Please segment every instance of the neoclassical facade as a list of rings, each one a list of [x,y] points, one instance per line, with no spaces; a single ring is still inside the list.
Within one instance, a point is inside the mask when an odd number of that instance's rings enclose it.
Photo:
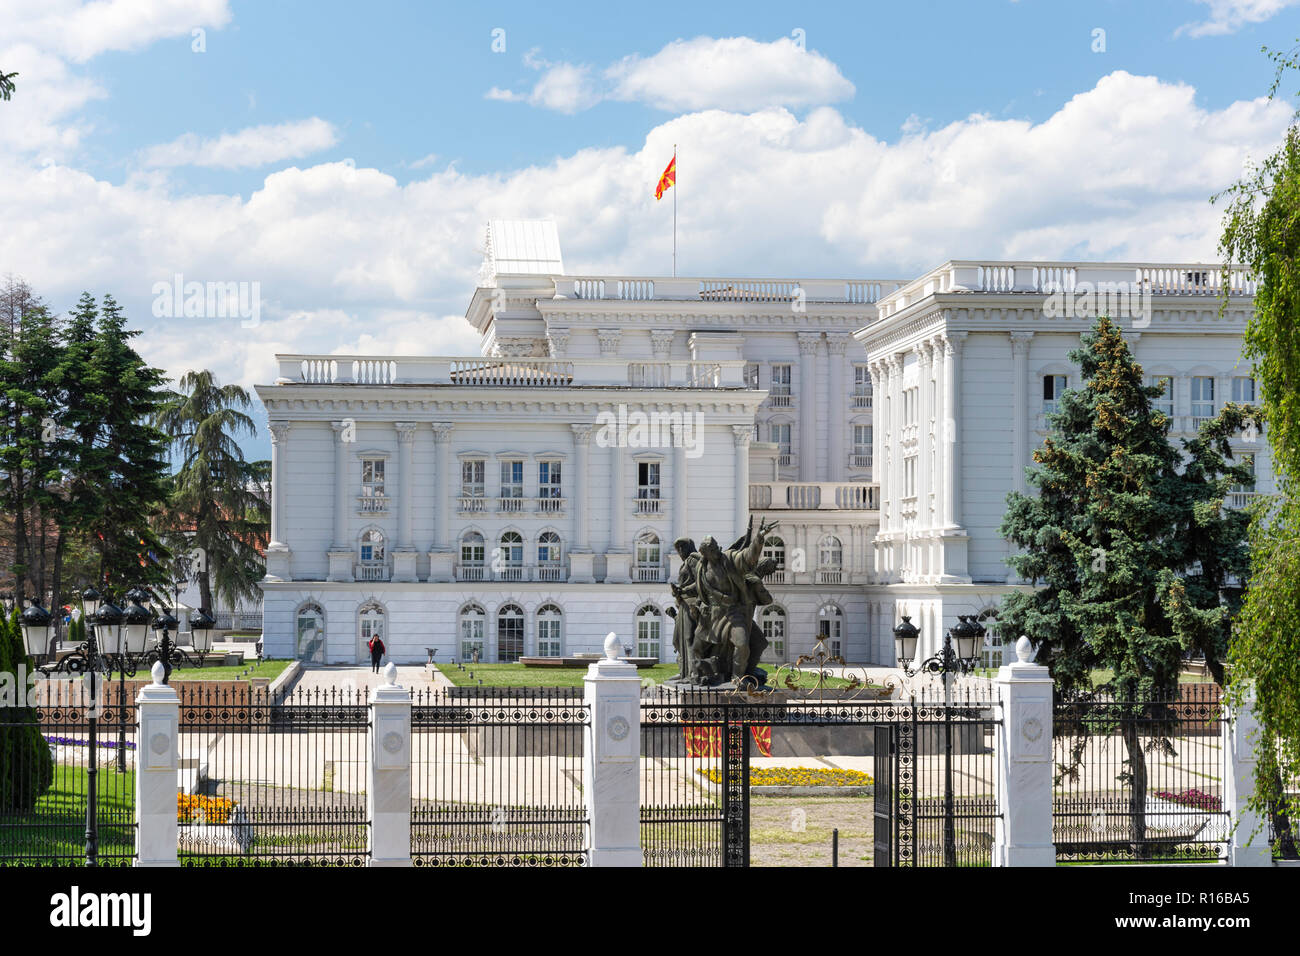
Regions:
[[[360,662],[368,638],[379,633],[396,660],[497,659],[597,652],[612,629],[636,655],[673,659],[667,582],[677,574],[676,538],[713,534],[726,547],[754,516],[781,522],[767,549],[780,565],[768,584],[777,602],[759,614],[777,657],[792,660],[824,636],[830,650],[854,662],[893,663],[892,627],[905,612],[920,626],[927,650],[960,613],[991,617],[1004,593],[1027,585],[1008,575],[1006,543],[997,532],[1008,490],[1025,490],[1024,468],[1046,431],[1044,413],[1078,374],[1067,358],[1089,321],[1073,293],[1105,277],[1147,289],[1148,310],[1133,319],[1130,342],[1151,379],[1168,385],[1168,410],[1183,435],[1228,400],[1254,400],[1252,372],[1240,360],[1242,330],[1253,300],[1248,282],[1205,265],[948,263],[917,280],[775,280],[566,275],[553,223],[493,222],[488,227],[488,253],[466,316],[482,336],[482,357],[281,355],[276,382],[257,388],[271,419],[273,524],[263,588],[266,653],[329,663]],[[1257,457],[1257,487],[1239,489],[1232,503],[1272,487],[1266,441],[1243,435],[1239,454]],[[1220,314],[1219,282],[1235,284],[1229,308]]]

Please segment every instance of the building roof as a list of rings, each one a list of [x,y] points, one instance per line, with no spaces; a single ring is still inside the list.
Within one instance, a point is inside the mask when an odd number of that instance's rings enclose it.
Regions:
[[[552,220],[492,220],[487,224],[485,269],[490,273],[514,274],[562,275],[564,271],[557,227]]]

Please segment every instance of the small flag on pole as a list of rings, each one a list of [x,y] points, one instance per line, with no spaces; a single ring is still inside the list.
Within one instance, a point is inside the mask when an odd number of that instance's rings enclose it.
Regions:
[[[656,200],[660,200],[665,192],[675,184],[676,170],[675,166],[676,158],[675,153],[673,158],[667,166],[658,183],[655,193]]]

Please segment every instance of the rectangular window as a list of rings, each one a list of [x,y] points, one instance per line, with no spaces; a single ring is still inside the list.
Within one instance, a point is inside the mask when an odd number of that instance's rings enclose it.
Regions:
[[[752,389],[759,389],[759,367],[757,363],[747,363],[744,369],[744,381],[747,388]]]
[[[480,497],[484,496],[485,474],[485,462],[480,459],[475,460],[467,460],[462,462],[462,489],[461,493],[463,497]]]
[[[1169,376],[1151,376],[1150,385],[1162,388],[1162,395],[1153,401],[1153,408],[1169,417],[1173,417],[1173,379]]]
[[[385,462],[381,459],[363,459],[362,464],[362,495],[368,497],[382,497],[384,493],[384,470]]]
[[[778,445],[778,454],[780,458],[780,464],[789,465],[792,453],[792,426],[788,423],[772,423],[770,427],[770,441]]]
[[[1043,377],[1043,409],[1044,413],[1056,412],[1059,407],[1059,402],[1067,386],[1067,375],[1048,375]]]
[[[538,466],[538,478],[539,498],[546,499],[557,499],[562,498],[561,461],[541,461]]]
[[[538,655],[544,657],[559,657],[561,653],[561,620],[557,618],[539,618],[538,623]]]
[[[1240,456],[1239,463],[1249,465],[1251,477],[1247,483],[1241,484],[1233,484],[1231,491],[1238,493],[1253,493],[1256,489],[1256,456],[1253,454],[1245,454]]]
[[[1194,420],[1194,426],[1198,427],[1204,421],[1211,419],[1215,416],[1215,409],[1214,378],[1207,376],[1198,376],[1192,378],[1191,387],[1191,413]]]
[[[904,493],[905,497],[915,497],[917,493],[916,486],[917,469],[916,468],[917,460],[915,456],[905,458],[905,486]]]
[[[638,657],[647,658],[658,658],[660,649],[660,620],[648,617],[640,617],[637,622],[637,651]]]
[[[524,490],[524,461],[501,461],[501,498],[522,498]]]
[[[871,467],[873,454],[873,425],[853,425],[853,436],[852,467]]]
[[[1232,399],[1233,403],[1253,404],[1256,400],[1256,384],[1253,377],[1234,377],[1232,381]]]
[[[854,408],[872,408],[873,392],[869,368],[864,365],[854,365],[854,381],[853,404]]]
[[[638,481],[637,498],[644,500],[660,499],[660,464],[656,462],[638,462]]]
[[[792,366],[788,364],[772,365],[771,374],[771,384],[769,390],[769,401],[774,406],[782,407],[791,405]]]

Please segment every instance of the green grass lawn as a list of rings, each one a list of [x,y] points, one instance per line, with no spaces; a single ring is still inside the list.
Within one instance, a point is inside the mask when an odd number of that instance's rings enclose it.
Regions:
[[[252,678],[268,678],[274,680],[291,664],[290,660],[265,660],[261,662],[250,661],[241,666],[223,666],[206,665],[200,668],[188,666],[173,670],[171,680],[207,680],[222,681],[245,680]]]
[[[74,865],[84,860],[87,772],[83,766],[56,765],[53,785],[37,802],[30,813],[0,815],[3,837],[0,847],[0,864],[35,863]],[[134,771],[117,773],[114,753],[101,749],[97,776],[99,848],[107,863],[112,858],[130,857],[134,850]]]

